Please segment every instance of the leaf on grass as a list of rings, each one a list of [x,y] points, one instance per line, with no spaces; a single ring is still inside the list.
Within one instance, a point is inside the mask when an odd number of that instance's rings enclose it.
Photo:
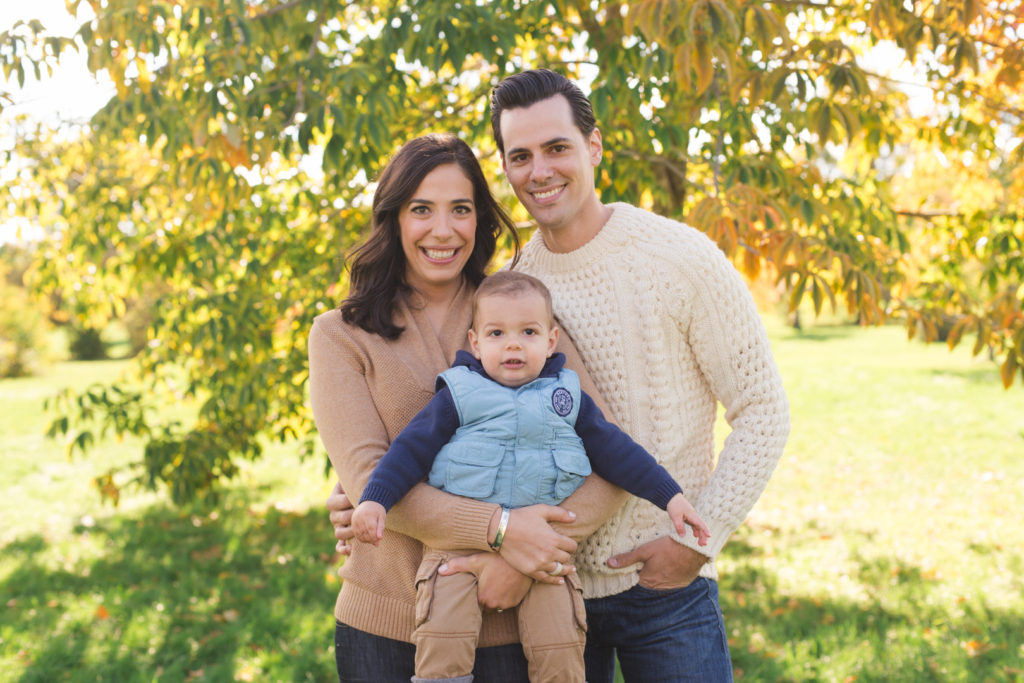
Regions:
[[[222,546],[218,544],[203,550],[196,550],[191,552],[190,556],[193,561],[204,562],[221,559],[222,553]]]
[[[968,655],[968,656],[973,657],[977,656],[989,649],[989,645],[973,639],[962,643],[962,646]]]
[[[95,618],[103,620],[108,619],[110,615],[109,612],[103,604],[97,607],[95,614]]]

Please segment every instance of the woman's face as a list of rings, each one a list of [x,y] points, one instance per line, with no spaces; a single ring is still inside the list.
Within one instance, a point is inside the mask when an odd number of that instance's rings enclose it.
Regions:
[[[401,241],[406,261],[406,283],[428,296],[445,290],[460,283],[463,270],[474,248],[477,217],[472,183],[456,163],[439,166],[426,175],[421,183],[399,214]]]

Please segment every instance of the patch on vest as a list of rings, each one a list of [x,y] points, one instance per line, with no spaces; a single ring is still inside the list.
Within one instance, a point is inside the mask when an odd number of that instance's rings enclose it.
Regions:
[[[573,400],[569,391],[563,387],[559,387],[552,393],[552,405],[555,411],[559,416],[564,417],[570,413],[573,407]]]

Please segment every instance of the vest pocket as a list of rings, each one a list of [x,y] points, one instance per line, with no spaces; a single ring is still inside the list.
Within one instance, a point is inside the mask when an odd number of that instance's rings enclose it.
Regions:
[[[495,492],[495,486],[505,449],[496,445],[494,441],[484,442],[460,441],[449,445],[444,489],[453,494],[484,500]]]
[[[554,494],[557,499],[562,500],[572,494],[583,482],[586,476],[592,472],[590,462],[580,442],[579,448],[556,448],[551,451],[556,470],[554,489]]]

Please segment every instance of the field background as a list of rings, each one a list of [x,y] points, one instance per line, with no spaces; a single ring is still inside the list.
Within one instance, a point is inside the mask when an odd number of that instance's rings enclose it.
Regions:
[[[909,342],[899,327],[870,328],[822,324],[796,332],[774,317],[766,319],[792,407],[792,434],[783,459],[765,495],[720,558],[723,604],[737,679],[760,681],[1024,681],[1024,529],[1018,519],[1024,504],[1024,386],[1002,390],[994,363],[970,357],[969,350]],[[126,362],[56,363],[39,377],[0,382],[0,681],[334,681],[331,610],[338,584],[332,538],[322,505],[331,484],[320,458],[300,462],[291,446],[268,446],[264,461],[247,467],[216,507],[173,508],[153,492],[128,493],[117,508],[101,504],[89,481],[112,464],[126,461],[141,445],[130,440],[101,442],[88,459],[67,459],[63,443],[46,440],[42,400],[62,388],[115,379]]]

